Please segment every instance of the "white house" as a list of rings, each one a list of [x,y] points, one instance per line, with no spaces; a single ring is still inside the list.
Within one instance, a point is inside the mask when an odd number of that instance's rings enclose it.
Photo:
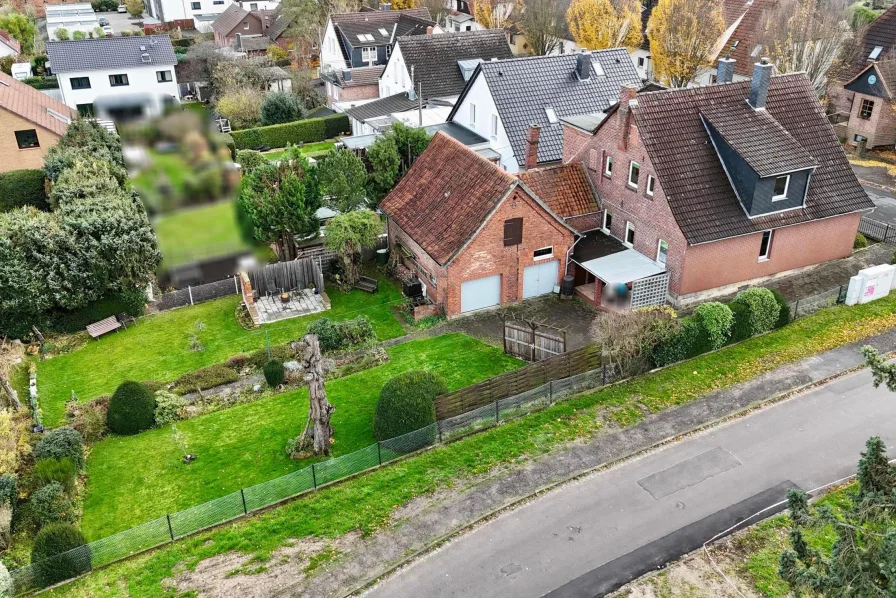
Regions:
[[[15,56],[21,53],[21,47],[19,42],[15,39],[5,30],[0,29],[0,58],[7,56]]]
[[[49,42],[47,48],[50,69],[57,77],[63,102],[85,115],[97,115],[114,120],[127,120],[160,114],[166,105],[178,102],[178,87],[174,67],[177,62],[170,39],[167,35],[140,37],[111,37],[107,38]]]
[[[70,36],[76,31],[80,31],[86,34],[94,33],[99,26],[97,17],[90,3],[76,3],[70,4],[46,5],[46,19],[47,33],[50,40],[56,39],[56,30],[65,29]]]
[[[279,5],[279,0],[258,0],[233,2],[233,0],[145,0],[146,13],[160,22],[169,22],[177,20],[193,20],[196,27],[200,32],[209,32],[211,24],[216,16],[223,12],[232,4],[236,4],[248,11],[269,10],[275,10]]]

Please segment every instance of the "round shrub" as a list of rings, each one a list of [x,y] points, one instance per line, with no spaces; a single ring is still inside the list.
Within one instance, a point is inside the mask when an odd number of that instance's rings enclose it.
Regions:
[[[752,336],[772,330],[778,322],[781,308],[772,291],[764,288],[752,288],[738,294],[731,303],[743,305],[748,309],[749,313],[747,317],[750,334]]]
[[[67,426],[54,429],[49,432],[39,441],[34,450],[34,456],[36,460],[51,458],[59,459],[70,458],[80,470],[84,468],[84,459],[83,440],[81,434],[73,428]]]
[[[41,527],[62,522],[71,522],[75,521],[74,505],[68,497],[62,484],[54,481],[47,484],[32,493],[29,503],[31,509]]]
[[[125,381],[118,387],[110,400],[107,415],[108,428],[114,433],[122,435],[133,435],[153,427],[156,404],[155,396],[147,387],[140,383],[131,381]]]
[[[750,338],[752,329],[750,323],[750,311],[748,307],[741,303],[736,303],[732,302],[729,306],[732,312],[733,318],[730,334],[730,342],[734,343],[742,341]]]
[[[266,95],[260,107],[260,118],[262,126],[267,126],[292,122],[302,119],[305,113],[304,109],[296,96],[290,93],[284,92],[273,92]]]
[[[228,367],[237,371],[242,370],[249,362],[249,356],[245,354],[239,354],[229,357],[225,364]]]
[[[717,349],[723,346],[728,340],[733,319],[733,315],[731,309],[726,305],[719,302],[707,302],[698,306],[694,314],[695,320],[701,328],[704,333],[710,349]]]
[[[377,440],[388,440],[433,424],[436,420],[434,401],[436,397],[447,392],[446,384],[441,378],[427,371],[418,370],[402,373],[392,378],[383,387],[375,410],[374,423],[374,434]]]
[[[160,427],[179,421],[183,418],[183,410],[187,404],[185,400],[180,396],[165,390],[160,390],[155,393],[156,405],[154,416],[155,424]]]
[[[857,249],[866,248],[868,244],[867,238],[861,233],[857,233],[854,242],[853,249]]]
[[[59,523],[42,528],[35,538],[31,554],[31,563],[38,581],[45,586],[54,584],[80,575],[91,570],[91,551],[82,533],[71,524]]]
[[[258,166],[269,163],[268,161],[259,151],[253,150],[238,150],[236,161],[240,164],[242,172],[245,173],[253,169]]]
[[[695,320],[691,318],[681,318],[679,329],[657,344],[651,351],[651,359],[656,367],[662,367],[701,354],[707,344],[704,339],[705,335]]]
[[[771,291],[780,310],[775,326],[775,328],[779,328],[785,326],[791,322],[791,315],[790,306],[781,294],[773,290]]]
[[[265,364],[263,368],[264,377],[270,387],[275,387],[283,383],[285,376],[285,372],[283,362],[276,359],[272,359]]]

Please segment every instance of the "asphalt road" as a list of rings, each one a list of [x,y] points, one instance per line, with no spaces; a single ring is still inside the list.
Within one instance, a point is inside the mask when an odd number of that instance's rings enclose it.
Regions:
[[[480,597],[599,596],[644,572],[637,567],[658,565],[689,550],[718,531],[773,502],[793,484],[808,490],[853,473],[867,437],[880,434],[889,445],[896,445],[896,394],[870,386],[870,373],[863,371],[757,412],[565,486],[504,515],[451,542],[380,583],[364,595],[371,597]]]
[[[896,195],[888,191],[873,187],[867,186],[863,186],[875,205],[875,208],[866,214],[867,217],[896,226]]]

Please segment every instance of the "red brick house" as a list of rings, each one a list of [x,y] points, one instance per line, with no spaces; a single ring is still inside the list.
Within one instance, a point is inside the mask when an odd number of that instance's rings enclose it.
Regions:
[[[575,229],[532,188],[563,191],[552,198],[553,203],[571,212],[597,212],[593,192],[580,165],[561,166],[554,172],[530,174],[532,187],[440,131],[433,137],[428,147],[379,207],[386,214],[390,248],[421,281],[429,298],[441,306],[449,317],[552,292],[565,272],[568,252],[575,242]]]
[[[650,268],[651,262],[668,276],[668,297],[675,305],[687,304],[851,254],[861,211],[874,207],[854,175],[805,75],[799,74],[772,76],[772,64],[756,63],[752,80],[730,83],[731,69],[724,69],[722,83],[704,87],[637,93],[634,88],[623,88],[619,103],[601,114],[582,119],[564,119],[564,163],[582,163],[602,202],[602,229],[630,250],[626,252],[594,246],[586,256],[573,253],[571,271],[582,290],[600,304],[607,289],[636,294],[638,277],[656,281],[661,276]],[[602,241],[598,232],[589,234],[593,241]],[[655,285],[643,292],[658,292]]]
[[[385,69],[384,65],[341,69],[321,73],[320,77],[325,82],[327,101],[327,106],[332,108],[335,103],[375,99],[379,98],[379,79]]]
[[[889,59],[878,62],[871,62],[853,78],[844,84],[843,90],[854,93],[847,125],[847,143],[857,145],[864,140],[866,148],[889,146],[896,144],[896,108],[893,104],[894,96],[896,92],[896,59]]]

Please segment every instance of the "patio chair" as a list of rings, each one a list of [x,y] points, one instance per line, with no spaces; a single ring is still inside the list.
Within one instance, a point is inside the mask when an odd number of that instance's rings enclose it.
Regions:
[[[117,320],[126,330],[128,324],[132,324],[136,322],[136,318],[126,312],[122,312],[116,315]]]

